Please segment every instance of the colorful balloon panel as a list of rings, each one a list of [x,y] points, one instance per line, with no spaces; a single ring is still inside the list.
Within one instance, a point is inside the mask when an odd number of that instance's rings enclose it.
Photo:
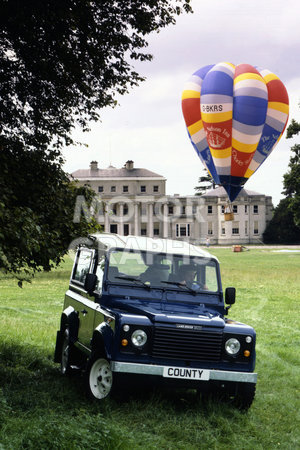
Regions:
[[[235,199],[247,180],[260,166],[275,147],[283,133],[288,119],[289,102],[287,92],[283,84],[276,75],[267,70],[260,70],[248,64],[241,64],[236,66],[227,62],[203,67],[193,74],[184,87],[182,98],[182,110],[191,141],[200,159],[211,174],[217,184],[223,185],[231,201]]]

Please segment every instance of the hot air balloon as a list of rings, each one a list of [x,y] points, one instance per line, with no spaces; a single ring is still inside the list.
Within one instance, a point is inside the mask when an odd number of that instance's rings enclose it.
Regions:
[[[261,165],[272,151],[282,136],[288,120],[289,104],[288,95],[284,85],[277,76],[268,70],[255,67],[248,64],[235,65],[226,62],[216,64],[203,67],[194,73],[186,83],[182,95],[182,109],[189,137],[193,146],[202,162],[216,183],[224,187],[231,202],[235,199],[248,179]]]

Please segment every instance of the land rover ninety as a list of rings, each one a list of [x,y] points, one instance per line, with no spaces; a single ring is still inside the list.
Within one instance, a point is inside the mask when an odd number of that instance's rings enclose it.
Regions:
[[[228,318],[228,310],[235,301],[235,289],[229,286],[223,294],[218,260],[208,252],[186,242],[135,236],[123,236],[104,233],[90,236],[77,250],[71,275],[69,288],[66,293],[56,342],[55,361],[59,364],[64,375],[78,369],[83,372],[88,396],[99,400],[108,396],[114,386],[126,386],[126,380],[135,377],[142,382],[164,384],[172,387],[187,387],[201,392],[220,391],[241,408],[247,409],[254,399],[257,375],[254,371],[256,334],[253,328]]]

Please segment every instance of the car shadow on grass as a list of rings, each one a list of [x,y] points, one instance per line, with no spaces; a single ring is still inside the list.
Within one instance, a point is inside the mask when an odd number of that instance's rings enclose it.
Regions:
[[[193,409],[197,411],[203,410],[207,414],[213,414],[217,411],[227,417],[229,407],[232,413],[234,408],[229,404],[221,402],[219,397],[214,394],[206,395],[197,393],[194,389],[169,389],[165,387],[137,384],[132,385],[125,382],[114,391],[109,398],[99,401],[90,401],[85,397],[84,380],[84,375],[80,372],[70,376],[64,376],[60,373],[59,366],[53,362],[53,355],[46,353],[44,349],[30,344],[21,344],[0,341],[0,385],[7,404],[16,412],[20,412],[47,409],[59,411],[66,411],[70,414],[79,409],[94,412],[111,413],[115,409],[129,411],[133,404],[137,407],[143,408],[150,406],[159,405],[160,409],[172,410],[178,414],[182,414]]]

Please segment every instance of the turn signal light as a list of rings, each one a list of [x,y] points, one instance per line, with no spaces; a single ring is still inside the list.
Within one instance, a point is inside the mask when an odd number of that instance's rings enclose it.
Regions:
[[[250,355],[250,351],[249,350],[245,350],[244,352],[244,356],[247,357],[251,356]]]
[[[121,344],[121,345],[125,347],[126,346],[128,345],[128,340],[126,339],[122,339]]]

